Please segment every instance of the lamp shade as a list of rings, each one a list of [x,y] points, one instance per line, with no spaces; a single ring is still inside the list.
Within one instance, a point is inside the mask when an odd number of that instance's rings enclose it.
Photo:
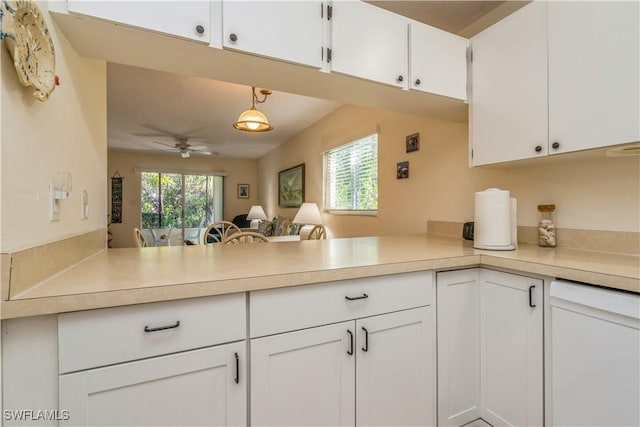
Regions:
[[[303,203],[299,209],[296,215],[293,220],[293,223],[300,224],[319,225],[323,225],[323,220],[318,205],[315,203]]]
[[[247,220],[266,220],[267,218],[266,214],[262,206],[258,205],[253,205],[250,210],[247,216]]]
[[[236,123],[232,124],[234,128],[239,130],[251,132],[265,132],[273,129],[265,115],[253,106],[249,109],[241,113]]]

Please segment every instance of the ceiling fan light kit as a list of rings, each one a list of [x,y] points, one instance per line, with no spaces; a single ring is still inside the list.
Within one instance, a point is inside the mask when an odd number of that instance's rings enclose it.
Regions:
[[[273,128],[270,124],[266,116],[255,108],[255,103],[264,103],[268,97],[273,91],[266,89],[259,90],[263,97],[262,101],[258,99],[255,91],[255,87],[252,87],[252,106],[241,114],[238,119],[233,125],[234,128],[242,131],[253,132],[264,132],[272,130]]]

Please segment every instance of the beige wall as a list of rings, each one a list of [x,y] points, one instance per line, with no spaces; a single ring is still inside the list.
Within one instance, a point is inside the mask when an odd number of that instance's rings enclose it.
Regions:
[[[107,183],[108,187],[108,208],[111,212],[110,197],[110,177],[114,175],[117,170],[123,178],[123,222],[118,224],[111,224],[110,229],[113,236],[112,247],[129,247],[133,246],[131,234],[132,227],[140,227],[140,174],[134,172],[134,168],[166,169],[199,172],[226,172],[224,183],[224,219],[231,221],[235,215],[247,213],[252,205],[257,203],[258,197],[257,160],[237,159],[192,156],[186,159],[181,158],[178,153],[158,154],[149,154],[124,151],[109,150],[108,155]],[[250,199],[237,199],[237,185],[241,184],[250,184]]]
[[[1,211],[0,251],[8,252],[35,246],[106,227],[106,189],[103,181],[106,171],[106,62],[80,58],[46,12],[47,2],[37,2],[43,11],[53,38],[56,55],[56,72],[61,82],[47,102],[40,102],[32,96],[33,88],[25,88],[19,83],[11,57],[4,45],[0,52],[1,114]],[[49,222],[49,183],[58,170],[72,174],[72,189],[69,199],[61,201],[60,222]],[[89,219],[81,219],[81,192],[87,190],[89,197]]]
[[[338,237],[400,233],[425,233],[427,220],[473,221],[474,192],[491,187],[507,188],[518,201],[518,224],[532,226],[537,223],[537,204],[557,204],[557,227],[562,228],[627,231],[640,231],[640,158],[608,158],[603,155],[589,159],[578,159],[570,154],[564,158],[546,159],[530,164],[519,164],[498,168],[468,168],[468,133],[466,124],[452,123],[386,111],[345,106],[308,128],[297,136],[260,159],[258,165],[261,188],[260,200],[270,216],[278,214],[294,217],[296,209],[277,209],[277,171],[304,162],[306,166],[306,201],[322,202],[322,153],[374,128],[379,127],[379,215],[375,217],[323,215],[331,236]],[[420,132],[420,150],[412,153],[405,152],[405,135]],[[410,179],[397,180],[395,174],[396,162],[410,161]]]

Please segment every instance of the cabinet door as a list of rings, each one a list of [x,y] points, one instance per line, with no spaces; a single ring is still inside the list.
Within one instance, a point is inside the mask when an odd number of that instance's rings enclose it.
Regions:
[[[438,426],[461,426],[479,418],[481,402],[480,369],[480,331],[479,326],[480,314],[478,278],[477,268],[457,271],[443,272],[437,274],[438,374]]]
[[[410,48],[409,52],[410,76],[409,87],[412,89],[446,96],[463,100],[467,100],[467,54],[468,40],[427,25],[415,22],[410,22],[410,30],[409,42]]]
[[[322,5],[320,1],[248,1],[227,0],[223,1],[223,47],[309,66],[316,68],[321,68],[323,51],[323,32]]]
[[[430,306],[357,320],[356,327],[358,333],[356,367],[356,426],[419,426],[436,425],[435,414],[435,340],[434,308]]]
[[[198,425],[246,425],[246,398],[245,341],[219,346],[74,373],[59,376],[59,396],[60,408],[68,409],[71,418],[60,425],[99,425],[122,426],[142,425],[155,426]]]
[[[108,1],[76,0],[68,0],[68,12],[80,14],[155,31],[208,44],[210,40],[210,2],[202,0],[174,1],[127,1],[120,4]]]
[[[472,148],[472,165],[481,165],[546,155],[548,151],[547,80],[546,2],[532,2],[471,39],[472,51],[472,80],[470,102],[470,132]]]
[[[353,425],[355,418],[355,365],[354,361],[355,345],[355,323],[350,321],[255,339],[251,340],[251,421],[253,425],[264,426],[310,425],[327,426]]]
[[[640,140],[640,5],[637,1],[623,2],[598,1],[594,2],[549,2],[549,138],[552,145],[551,154],[632,142]],[[553,143],[558,143],[556,150]]]
[[[543,422],[543,315],[542,280],[489,270],[481,269],[480,274],[480,308],[481,348],[481,375],[483,408],[482,418],[492,425],[523,426],[541,426]]]
[[[404,88],[407,88],[408,20],[403,17],[366,3],[358,1],[335,1],[333,5],[333,11],[331,21],[332,50],[331,71]]]

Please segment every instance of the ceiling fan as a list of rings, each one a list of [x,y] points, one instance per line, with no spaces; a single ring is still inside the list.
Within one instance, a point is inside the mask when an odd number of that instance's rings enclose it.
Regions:
[[[157,141],[151,141],[157,144],[167,147],[173,150],[177,150],[180,154],[182,158],[188,158],[192,152],[207,155],[217,155],[217,153],[209,151],[207,145],[192,145],[188,143],[189,138],[178,137],[176,139],[178,142],[172,145]]]
[[[185,133],[179,134],[168,131],[164,129],[148,125],[143,126],[155,132],[153,133],[134,133],[135,136],[150,137],[169,137],[175,140],[176,144],[169,144],[154,140],[153,143],[168,147],[168,149],[177,150],[183,158],[189,158],[191,153],[197,153],[207,155],[218,155],[218,152],[209,151],[207,145],[197,145],[189,144],[189,141],[195,139],[200,139],[189,135],[197,134],[200,130],[195,130]]]

